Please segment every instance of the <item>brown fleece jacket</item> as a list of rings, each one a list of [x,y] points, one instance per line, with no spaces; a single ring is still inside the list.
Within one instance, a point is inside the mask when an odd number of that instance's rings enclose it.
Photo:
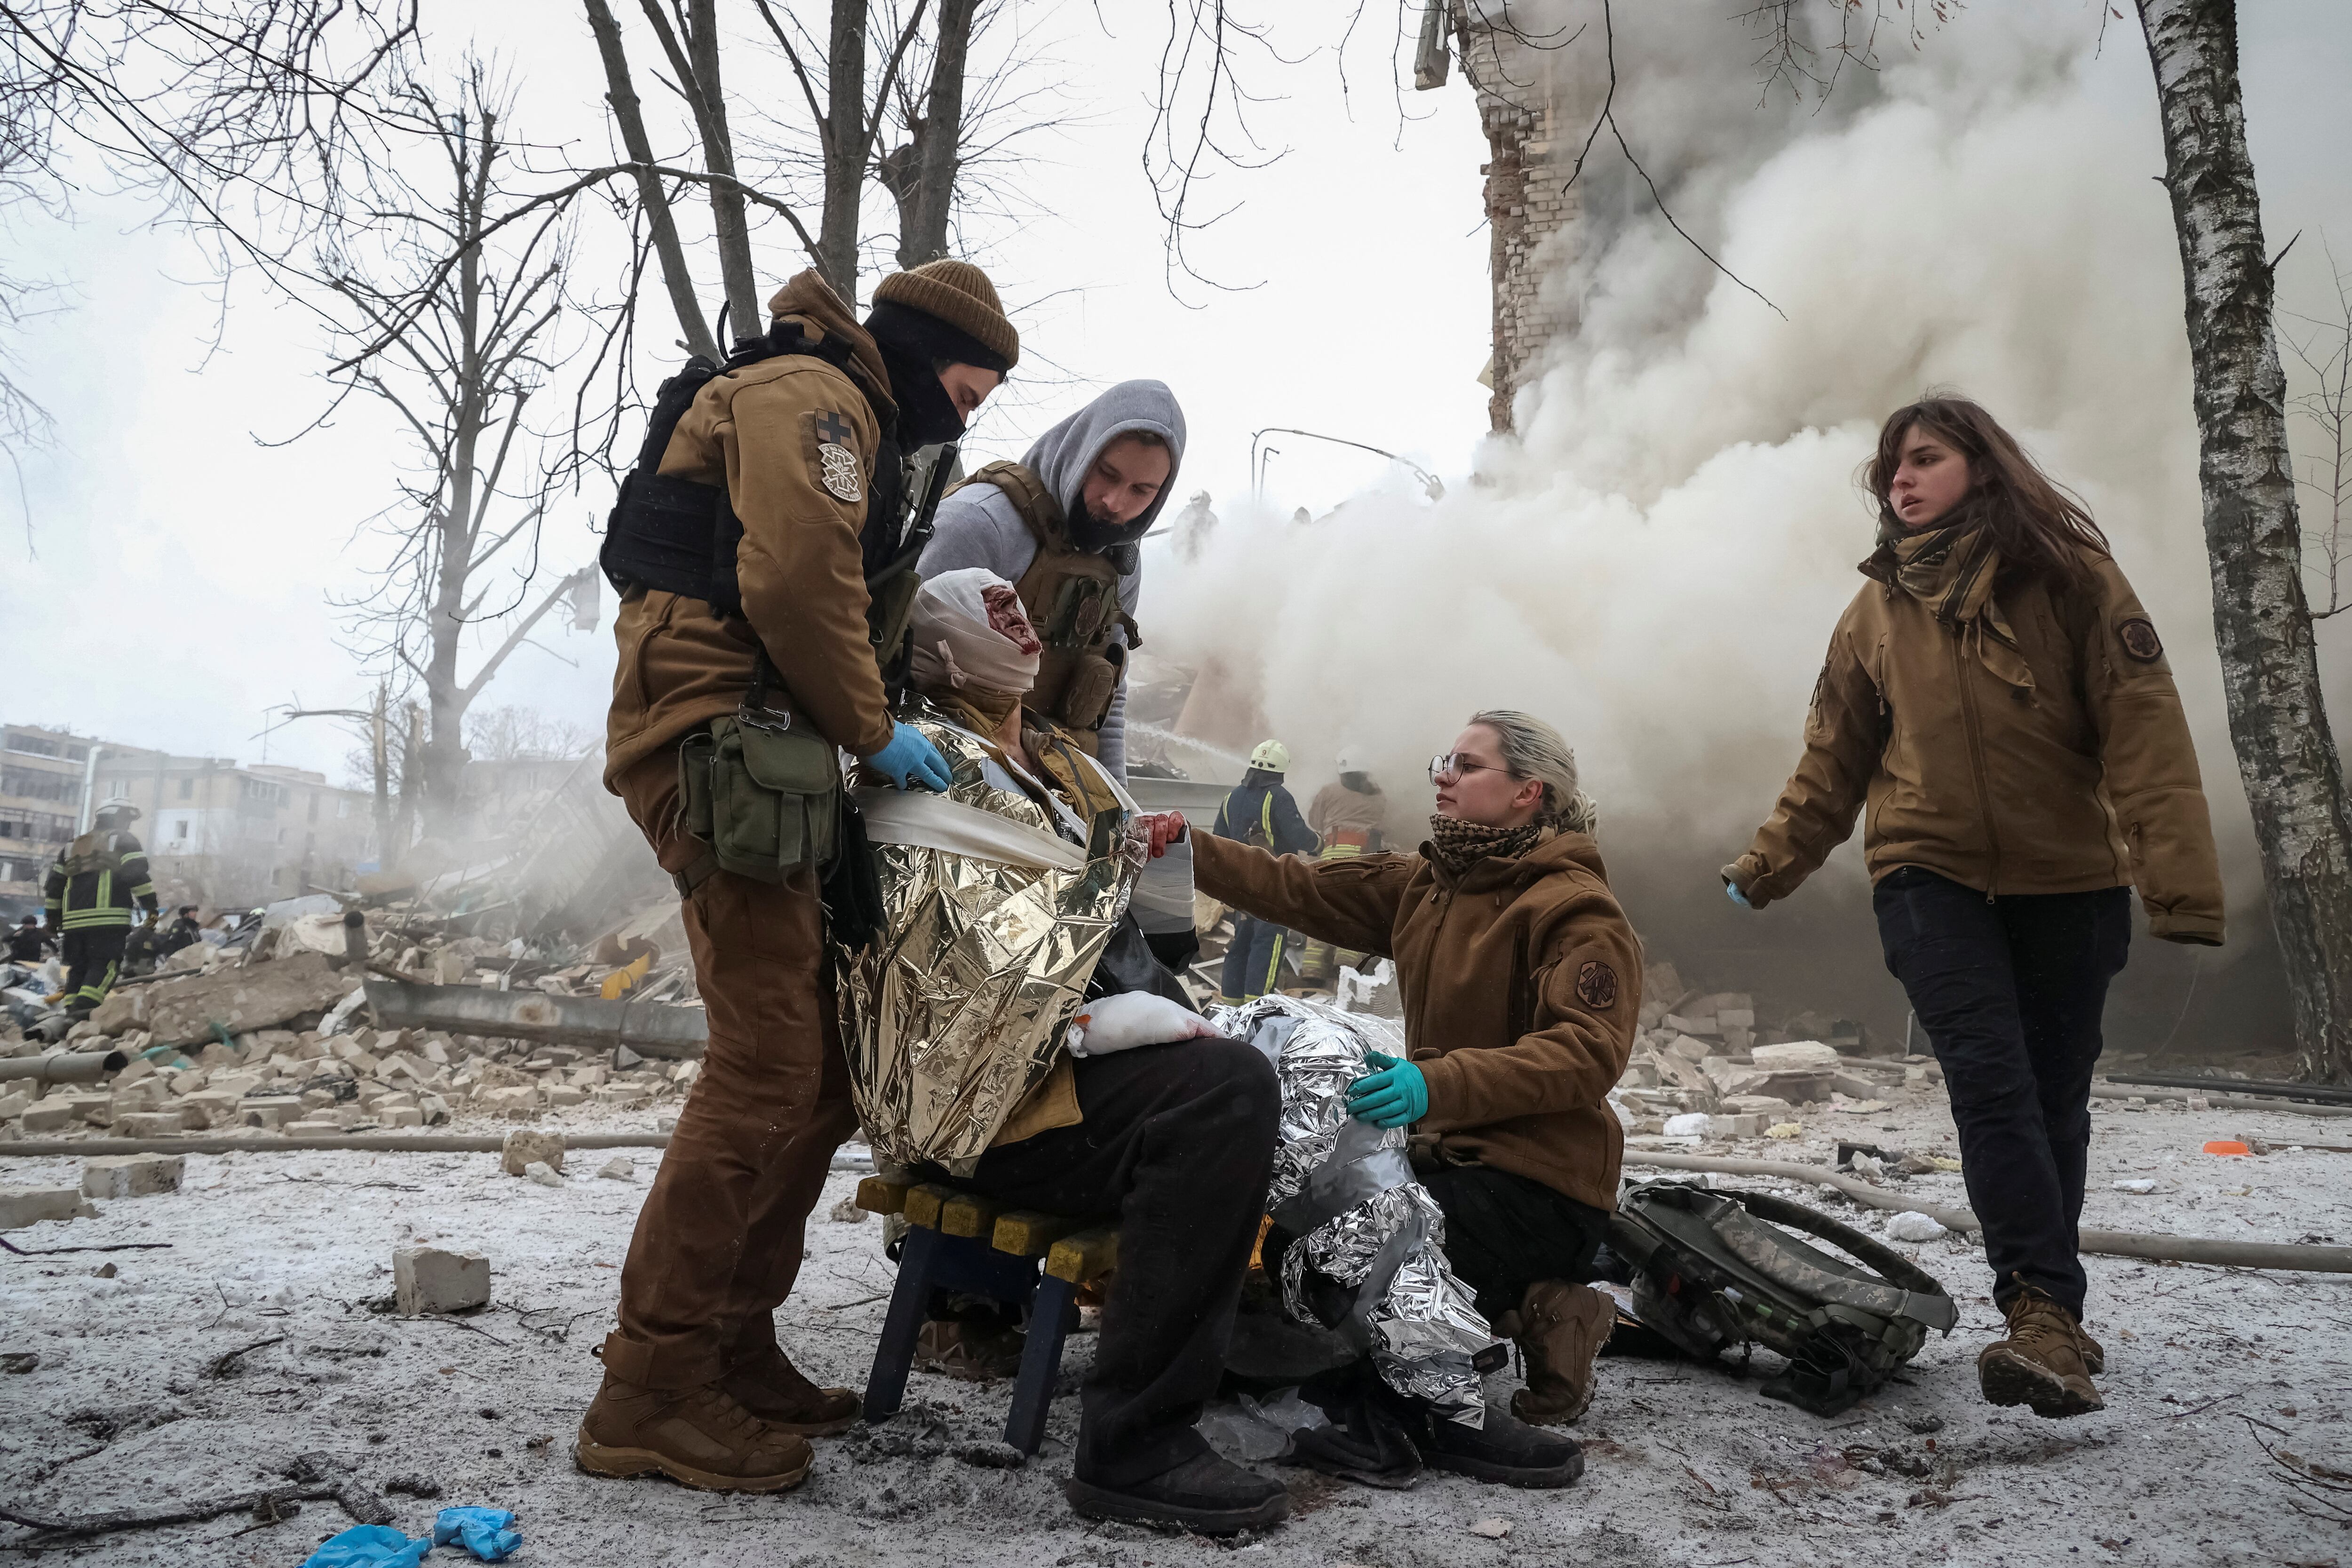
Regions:
[[[797,318],[806,335],[846,338],[854,350],[853,374],[806,353],[779,356],[713,378],[681,417],[659,468],[663,475],[724,486],[745,531],[736,559],[744,617],[721,620],[706,601],[655,590],[625,599],[614,626],[620,652],[608,724],[606,782],[715,717],[731,713],[752,679],[756,646],[764,645],[785,689],[770,702],[804,716],[824,738],[863,757],[887,746],[893,729],[869,638],[860,538],[881,432],[897,416],[880,353],[832,289],[812,269],[793,278],[770,301],[776,318]],[[827,482],[821,445],[845,446],[858,459],[857,499],[846,501]]]
[[[2111,558],[2084,551],[2091,586],[2073,589],[2031,579],[2000,586],[1997,595],[2032,681],[2004,681],[1974,650],[1975,627],[1944,626],[1928,605],[1882,578],[1861,590],[1836,626],[1806,721],[1804,755],[1749,850],[1723,872],[1757,908],[1788,895],[1851,833],[1857,812],[1864,812],[1865,860],[1873,879],[1914,865],[1995,897],[2137,886],[2157,938],[2219,946],[2224,935],[2221,879],[2195,751],[2161,642],[2130,585]],[[1862,570],[1877,578],[1885,563],[1875,556]]]
[[[1409,1055],[1427,1081],[1430,1109],[1416,1131],[1437,1135],[1438,1156],[1452,1163],[1481,1163],[1525,1175],[1592,1207],[1613,1209],[1623,1149],[1622,1131],[1606,1098],[1626,1068],[1640,1006],[1641,964],[1637,939],[1611,892],[1595,841],[1584,833],[1556,835],[1515,860],[1483,859],[1457,879],[1420,855],[1376,854],[1309,863],[1205,834],[1192,835],[1195,884],[1208,895],[1320,940],[1394,958],[1399,973]]]

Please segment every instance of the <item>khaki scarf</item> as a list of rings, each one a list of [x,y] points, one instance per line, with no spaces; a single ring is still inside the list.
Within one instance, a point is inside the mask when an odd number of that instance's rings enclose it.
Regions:
[[[1458,879],[1481,861],[1489,858],[1510,860],[1518,858],[1552,836],[1555,830],[1544,821],[1532,821],[1517,827],[1492,826],[1434,815],[1431,819],[1431,840],[1423,847],[1430,860]]]
[[[2002,559],[1990,533],[1973,508],[1963,508],[1963,514],[1945,526],[1914,532],[1891,519],[1882,521],[1880,548],[1864,566],[1866,574],[1898,586],[1928,606],[1937,621],[1960,636],[1988,671],[2021,693],[2031,693],[2036,683],[2015,635],[1993,595]]]

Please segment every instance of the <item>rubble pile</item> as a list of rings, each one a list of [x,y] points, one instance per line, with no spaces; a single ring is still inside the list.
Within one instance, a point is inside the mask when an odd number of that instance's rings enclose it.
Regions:
[[[522,1121],[583,1107],[634,1110],[680,1098],[699,1073],[699,1061],[650,1061],[625,1045],[547,1043],[436,1029],[371,1027],[365,976],[467,994],[467,988],[672,1005],[699,1005],[673,896],[584,946],[468,934],[466,918],[413,909],[371,911],[366,926],[364,974],[349,955],[341,903],[316,896],[273,907],[221,943],[205,942],[184,950],[160,973],[121,984],[87,1020],[68,1026],[51,995],[56,978],[23,969],[0,978],[11,1005],[0,1027],[0,1058],[119,1052],[129,1059],[118,1071],[62,1084],[47,1072],[0,1079],[0,1138],[49,1137],[99,1128],[114,1136],[152,1138],[239,1130],[314,1136],[439,1125],[465,1113]]]
[[[1611,1098],[1628,1133],[1722,1139],[1798,1136],[1805,1115],[1822,1111],[1874,1112],[1922,1094],[1941,1094],[1941,1068],[1927,1055],[1874,1055],[1861,1026],[1802,1013],[1772,1028],[1760,1028],[1751,995],[1742,992],[1700,993],[1685,985],[1670,963],[1648,965],[1643,977],[1643,1003],[1629,1066]]]

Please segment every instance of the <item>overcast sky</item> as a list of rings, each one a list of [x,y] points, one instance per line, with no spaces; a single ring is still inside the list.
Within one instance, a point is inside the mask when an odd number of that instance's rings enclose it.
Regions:
[[[1069,5],[1034,23],[1032,48],[1056,60],[1069,126],[1034,136],[1013,177],[1027,211],[971,226],[964,240],[1022,311],[1024,385],[983,414],[969,447],[977,459],[1012,455],[1100,384],[1139,375],[1168,380],[1186,405],[1192,444],[1177,490],[1209,489],[1228,509],[1247,492],[1251,431],[1296,425],[1393,448],[1458,480],[1485,429],[1488,300],[1479,167],[1486,156],[1468,86],[1393,94],[1385,37],[1360,33],[1345,93],[1328,48],[1353,4],[1298,0],[1278,7],[1286,52],[1307,62],[1257,79],[1286,95],[1258,111],[1263,142],[1287,153],[1267,169],[1221,175],[1207,202],[1239,207],[1195,244],[1203,268],[1242,291],[1167,286],[1160,223],[1138,166],[1164,16],[1156,6]],[[338,643],[329,595],[356,591],[380,547],[354,531],[391,500],[401,443],[388,421],[362,406],[283,447],[325,401],[323,340],[313,318],[243,278],[222,304],[184,238],[144,227],[135,204],[90,196],[71,226],[24,219],[0,237],[11,269],[65,280],[70,308],[31,324],[15,342],[22,378],[57,416],[54,444],[16,457],[31,516],[0,496],[0,628],[5,628],[5,720],[62,724],[130,743],[260,761],[268,709],[295,699],[312,706],[358,705],[367,692]],[[2352,8],[2326,0],[2245,7],[2248,109],[2272,240],[2334,223],[2352,258],[2340,154],[2351,131]],[[560,136],[599,136],[593,47],[573,4],[507,0],[484,44],[520,64],[522,118]],[[612,662],[609,595],[598,634],[549,629],[514,658],[485,695],[600,729]],[[1384,476],[1381,459],[1291,440],[1271,468],[1273,500],[1320,510]],[[590,560],[608,493],[569,497],[548,529],[541,556],[556,573]],[[349,737],[318,722],[277,732],[267,756],[341,775]],[[2136,25],[2112,22],[2100,70],[2147,75]],[[452,49],[480,10],[428,3],[436,48]],[[771,228],[759,260],[776,281],[806,263]],[[1731,0],[1676,0],[1688,24],[1730,26]],[[784,78],[730,67],[730,93],[783,92]],[[2000,26],[2001,5],[1961,11],[1958,27]],[[869,188],[867,230],[884,228],[888,198]]]

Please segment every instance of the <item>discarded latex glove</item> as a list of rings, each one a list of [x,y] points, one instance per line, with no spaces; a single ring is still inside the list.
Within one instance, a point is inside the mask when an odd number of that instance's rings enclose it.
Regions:
[[[1416,1065],[1374,1051],[1366,1051],[1365,1061],[1379,1070],[1349,1084],[1348,1111],[1353,1118],[1384,1128],[1401,1127],[1420,1121],[1428,1111],[1429,1102],[1425,1077]]]
[[[1106,996],[1082,1006],[1066,1034],[1066,1046],[1074,1058],[1097,1057],[1138,1047],[1214,1036],[1216,1031],[1205,1019],[1172,1000],[1147,992],[1132,992]]]
[[[499,1563],[510,1555],[521,1546],[521,1534],[514,1527],[515,1516],[511,1511],[472,1506],[443,1508],[436,1517],[432,1539],[435,1545],[459,1544],[483,1562]]]
[[[947,763],[931,742],[912,725],[900,721],[895,724],[892,740],[880,751],[866,760],[866,763],[887,777],[894,787],[903,791],[915,784],[943,794],[952,782]]]
[[[1725,885],[1727,895],[1731,902],[1744,909],[1754,910],[1754,906],[1737,884],[1727,881]]]
[[[343,1531],[320,1545],[304,1562],[300,1568],[416,1568],[435,1543],[431,1538],[409,1538],[394,1527],[380,1525],[360,1525]]]

